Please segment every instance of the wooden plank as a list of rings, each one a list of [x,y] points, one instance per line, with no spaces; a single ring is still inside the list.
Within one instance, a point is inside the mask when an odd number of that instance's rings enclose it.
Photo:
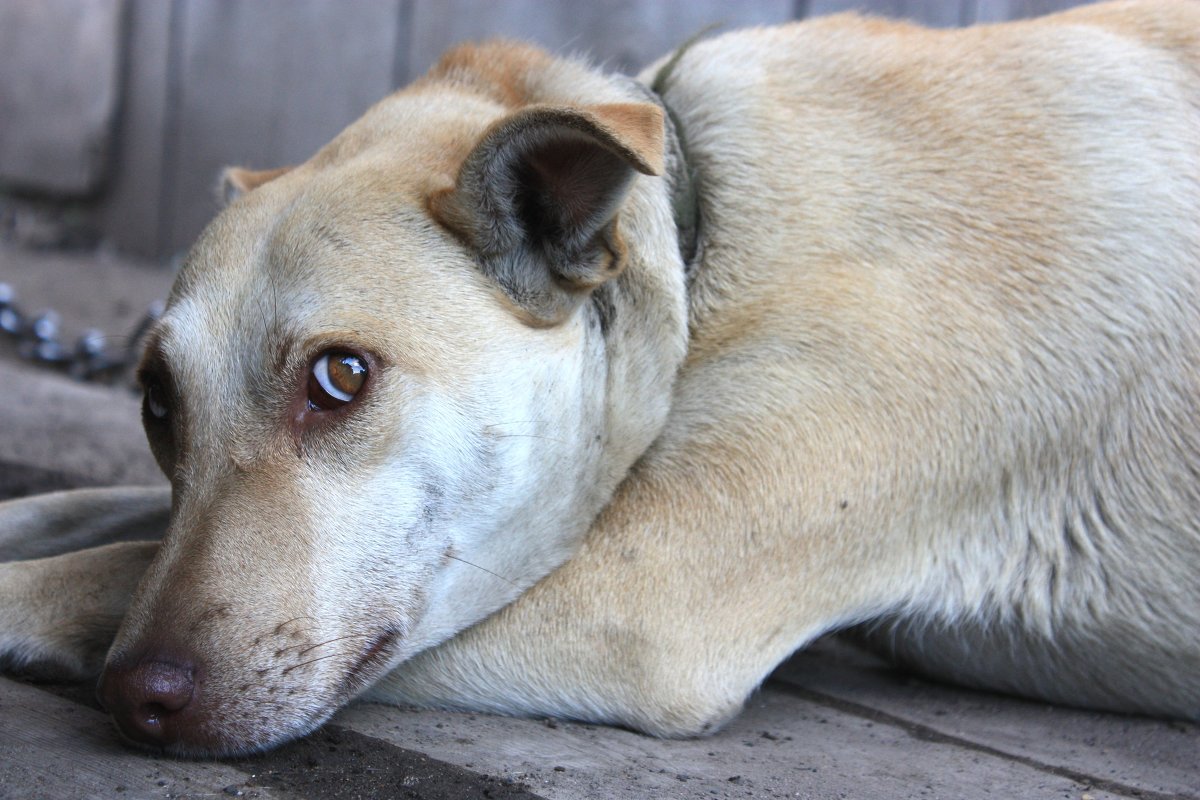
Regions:
[[[398,30],[406,0],[360,0],[351,6],[318,0],[244,0],[216,3],[205,0],[176,0],[181,6],[175,47],[180,57],[168,142],[165,249],[186,247],[217,210],[214,187],[220,168],[232,164],[269,168],[304,160],[392,88]]]
[[[509,38],[534,42],[558,54],[585,54],[613,70],[635,72],[712,23],[719,23],[725,29],[782,22],[792,18],[793,0],[747,0],[733,4],[722,0],[697,0],[688,3],[642,2],[635,0],[571,0],[549,3],[539,0],[511,0],[502,4],[486,0],[416,0],[413,18],[413,40],[409,61],[408,78],[423,74],[445,49],[457,42],[493,38]]]
[[[31,686],[0,677],[0,796],[28,800],[77,800],[119,797],[125,800],[173,797],[225,797],[241,793],[250,776],[241,770],[220,763],[188,762],[141,753],[122,744],[105,713],[52,695]],[[259,787],[251,791],[263,800],[278,796],[270,789]]]
[[[1082,773],[1125,788],[1131,794],[1196,800],[1200,795],[1200,725],[1080,710],[920,681],[887,667],[884,663],[826,642],[814,652],[801,653],[775,672],[775,679],[853,706],[862,706],[942,734],[1067,772]]]
[[[84,195],[98,188],[107,166],[119,88],[119,58],[123,0],[0,0],[0,74],[6,77],[0,84],[0,180],[45,193],[65,195]]]
[[[974,0],[811,0],[806,5],[808,16],[813,16],[850,11],[898,19],[904,19],[935,27],[956,27],[970,21],[968,17],[968,5]]]
[[[116,132],[113,174],[100,204],[99,216],[104,238],[122,251],[144,256],[158,256],[161,218],[161,194],[163,187],[163,156],[168,92],[170,18],[173,4],[162,0],[128,0],[127,50],[121,94],[122,106]]]

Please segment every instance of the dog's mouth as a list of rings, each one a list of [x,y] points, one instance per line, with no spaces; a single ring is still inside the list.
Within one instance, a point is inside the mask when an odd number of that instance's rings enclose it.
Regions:
[[[395,628],[388,628],[370,641],[361,654],[344,676],[341,684],[339,694],[349,697],[356,695],[381,677],[392,657],[398,648],[401,632]]]

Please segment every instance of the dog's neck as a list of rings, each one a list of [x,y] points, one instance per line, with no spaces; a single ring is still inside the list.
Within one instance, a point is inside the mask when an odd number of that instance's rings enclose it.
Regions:
[[[664,110],[666,179],[670,188],[672,209],[677,234],[680,254],[689,281],[700,258],[701,232],[701,217],[698,174],[689,160],[685,132],[679,119],[661,93],[654,88],[632,81],[638,88]]]
[[[705,29],[680,46],[655,74],[649,87],[638,84],[664,111],[665,139],[665,158],[672,199],[672,207],[679,240],[680,254],[689,280],[700,259],[702,223],[698,173],[690,160],[685,129],[679,116],[666,100],[665,95],[669,90],[674,72],[683,55],[697,42],[705,36],[709,29]]]

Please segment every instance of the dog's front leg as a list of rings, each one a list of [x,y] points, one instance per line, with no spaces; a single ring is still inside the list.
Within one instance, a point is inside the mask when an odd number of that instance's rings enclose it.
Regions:
[[[0,503],[0,558],[7,560],[0,564],[0,666],[44,677],[88,678],[97,675],[134,590],[158,547],[157,541],[129,541],[161,538],[170,508],[169,489],[101,489],[57,493]]]
[[[40,558],[121,541],[158,540],[164,535],[170,510],[171,496],[169,487],[114,487],[56,492],[0,502],[0,562]]]

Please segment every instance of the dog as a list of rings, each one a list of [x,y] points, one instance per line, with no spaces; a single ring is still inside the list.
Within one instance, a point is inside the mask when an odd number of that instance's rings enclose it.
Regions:
[[[1200,707],[1200,5],[1136,2],[1089,6],[1040,20],[941,32],[849,15],[727,34],[688,45],[633,80],[510,42],[454,48],[424,77],[377,105],[301,166],[267,172],[228,170],[231,201],[191,249],[139,367],[146,435],[171,489],[87,489],[0,505],[0,650],[10,666],[100,679],[98,694],[126,738],[178,754],[230,754],[268,748],[312,730],[352,698],[610,723],[669,738],[716,731],[782,659],[824,633],[850,627],[894,658],[939,679],[1071,705],[1197,719]]]

